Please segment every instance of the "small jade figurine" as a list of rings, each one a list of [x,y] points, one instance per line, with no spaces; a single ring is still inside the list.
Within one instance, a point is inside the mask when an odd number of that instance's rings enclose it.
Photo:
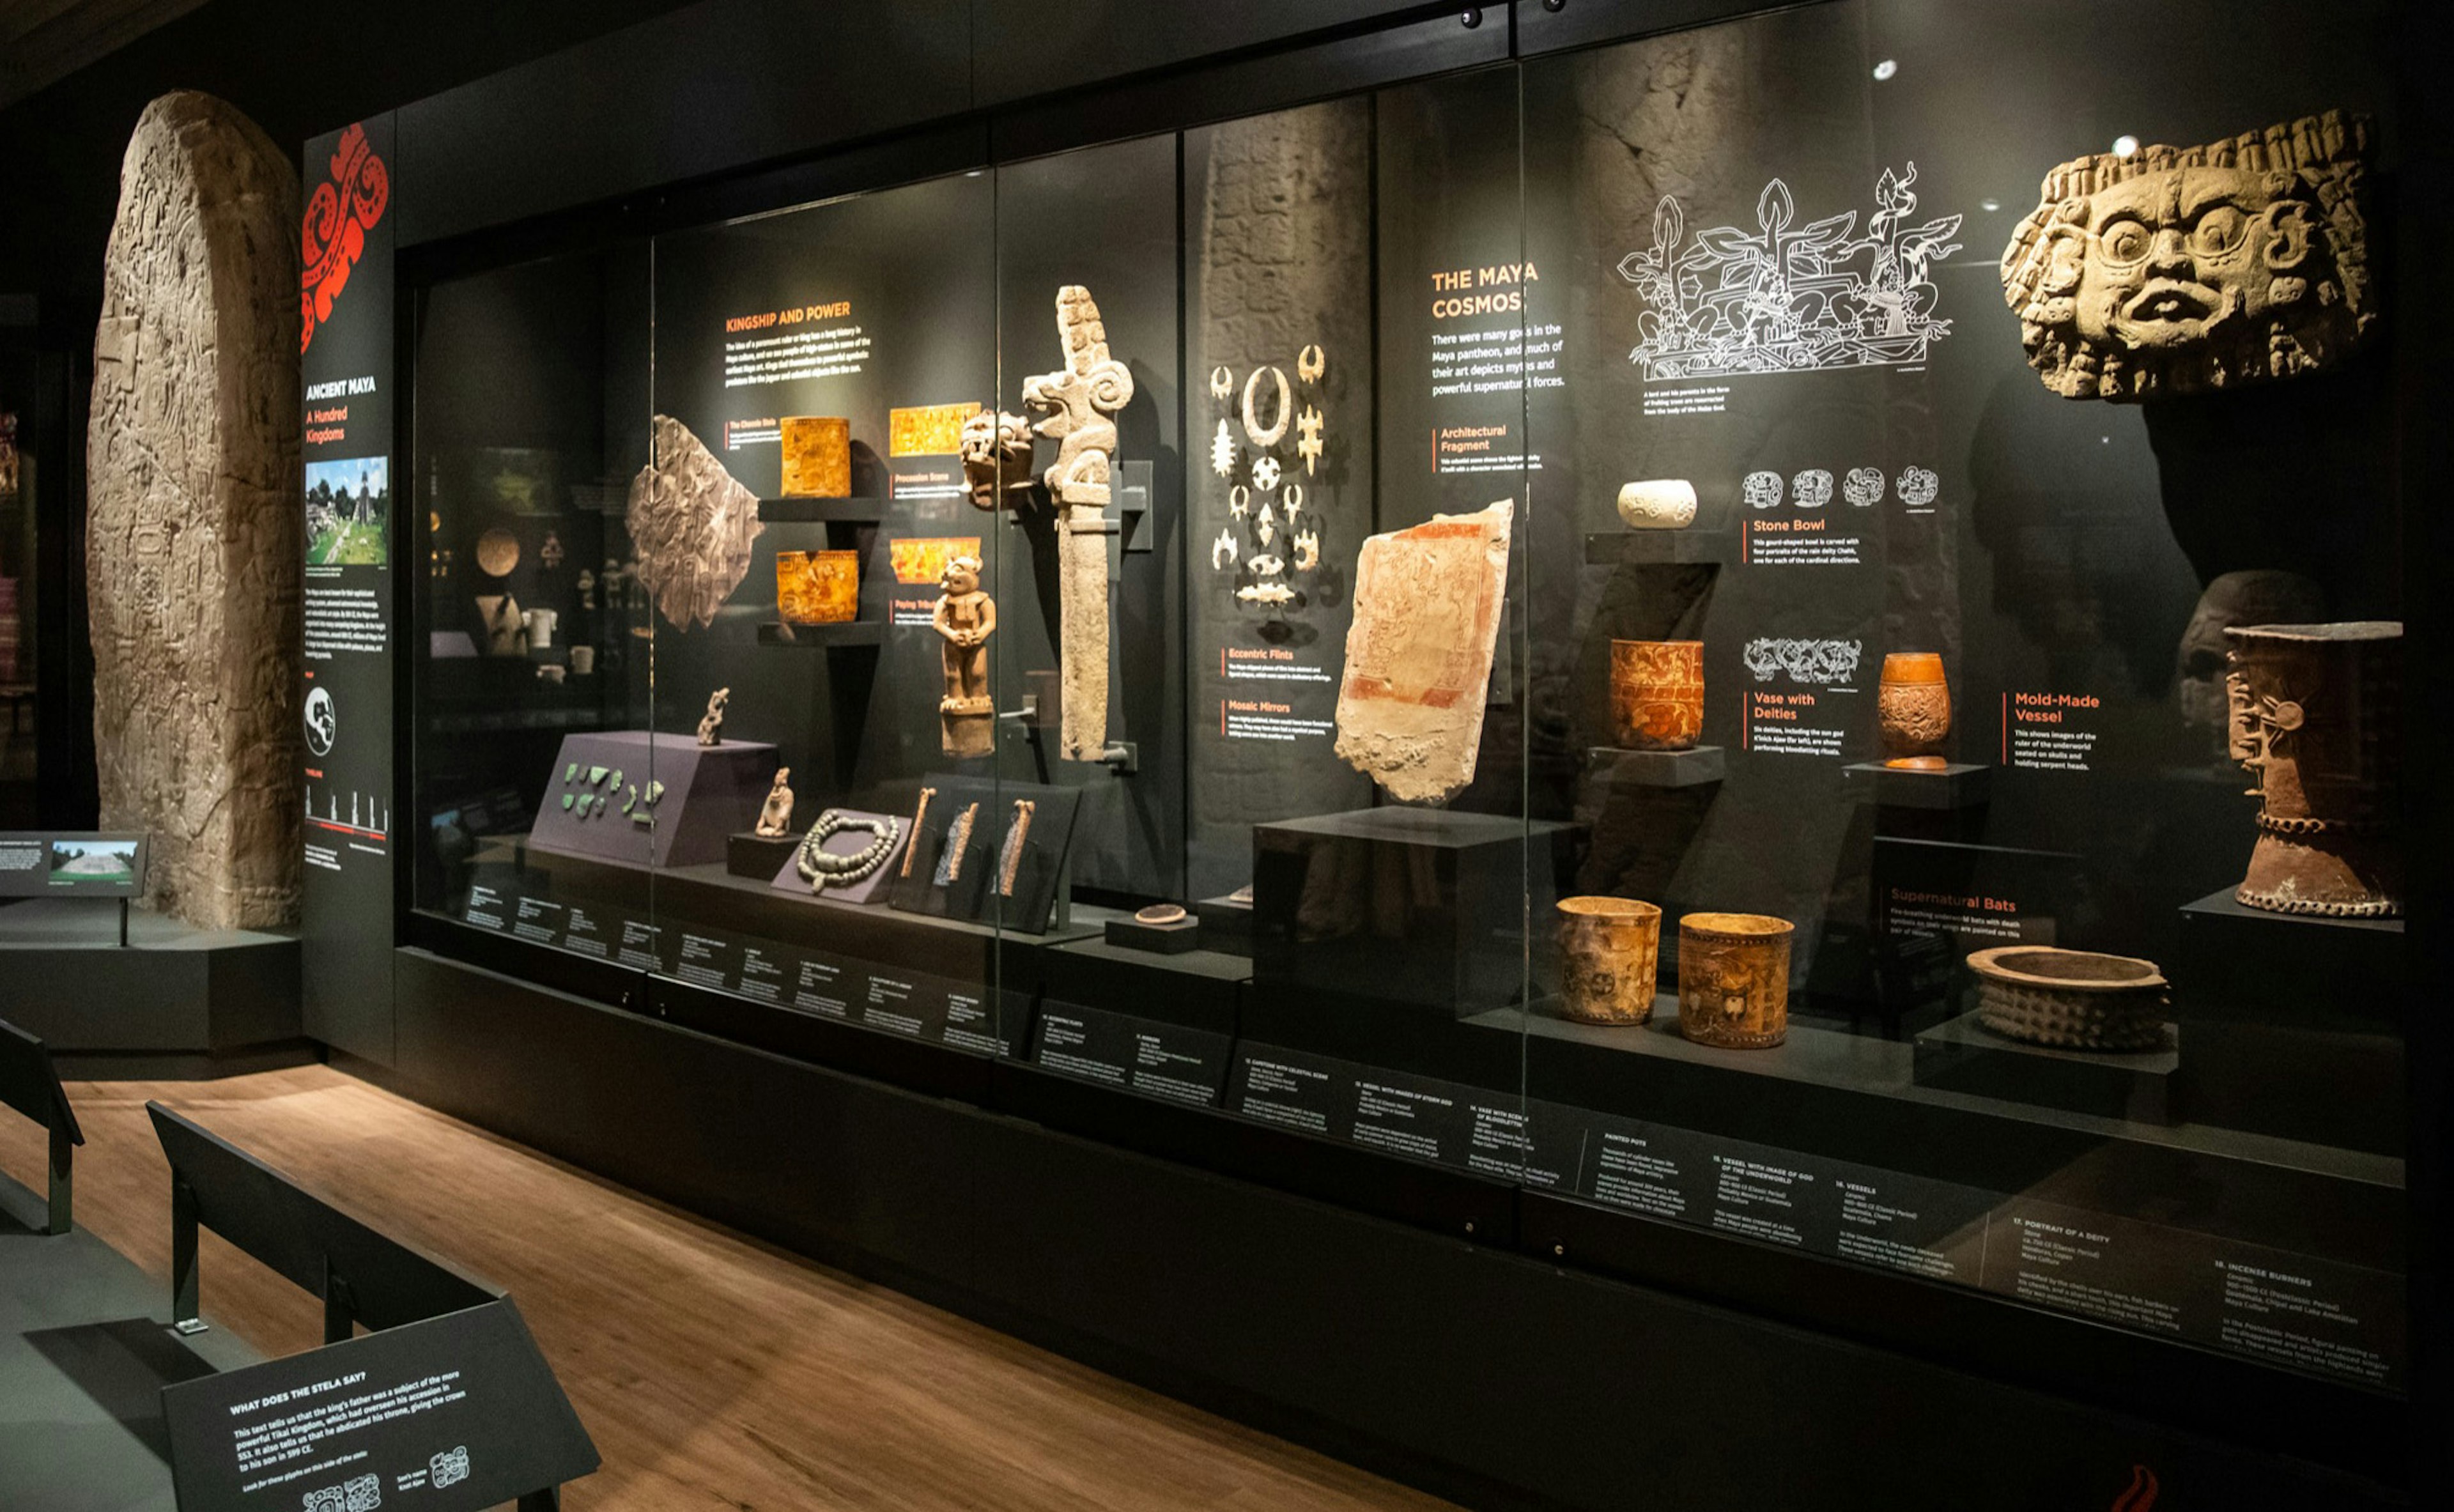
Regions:
[[[783,767],[778,769],[754,827],[756,836],[767,837],[781,837],[789,834],[795,796],[788,785],[791,768]]]

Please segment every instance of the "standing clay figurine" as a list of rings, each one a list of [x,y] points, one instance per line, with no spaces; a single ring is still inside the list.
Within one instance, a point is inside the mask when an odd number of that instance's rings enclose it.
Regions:
[[[1105,508],[1110,501],[1112,462],[1119,438],[1115,417],[1134,397],[1135,382],[1129,368],[1111,354],[1098,307],[1085,287],[1065,285],[1056,296],[1056,320],[1066,357],[1063,369],[1024,380],[1024,404],[1043,414],[1034,425],[1035,433],[1059,442],[1058,455],[1044,476],[1057,511],[1056,534],[1059,554],[1061,756],[1072,760],[1097,760],[1107,750],[1106,721],[1109,687],[1108,577]]]
[[[2404,868],[2396,836],[2403,738],[2399,661],[2403,626],[2396,621],[2229,628],[2231,668],[2227,679],[2231,753],[2257,779],[2251,793],[2262,798],[2257,839],[2245,877],[2234,895],[2244,905],[2280,912],[2346,917],[2399,916]]]
[[[783,767],[778,769],[754,827],[754,833],[761,837],[780,837],[788,835],[795,796],[788,785],[791,768]]]
[[[1010,413],[980,411],[964,419],[960,432],[961,459],[970,500],[976,508],[993,511],[1015,501],[1016,496],[1026,494],[1036,480],[1031,469],[1033,445],[1030,422]]]
[[[1782,1044],[1786,1035],[1786,1004],[1793,925],[1786,920],[1760,915],[1700,913],[1685,915],[1680,920],[1679,968],[1681,1034],[1692,1041],[1727,1048],[1763,1048]]]
[[[1579,897],[1562,899],[1557,904],[1561,969],[1560,1009],[1564,1017],[1585,1022],[1617,1025],[1640,1025],[1651,1018],[1656,992],[1661,909],[1649,902],[1607,897]]]
[[[2094,154],[2060,165],[2043,178],[2039,205],[2021,221],[2000,265],[2006,301],[2021,320],[2022,344],[2045,386],[2065,397],[2128,401],[2220,390],[2322,370],[2340,362],[2374,330],[2378,312],[2362,205],[2369,142],[2366,117],[2331,111],[2197,148],[2148,147],[2128,154]]]
[[[1692,749],[1701,736],[1704,684],[1701,641],[1615,641],[1611,643],[1611,702],[1616,744],[1626,750],[1675,752]]]
[[[729,698],[729,687],[717,689],[711,696],[706,711],[697,727],[697,743],[704,748],[721,744],[720,731]]]
[[[1938,772],[1948,766],[1941,753],[1950,728],[1950,696],[1941,656],[1933,652],[1892,653],[1885,656],[1879,688],[1879,728],[1888,769]]]
[[[932,624],[943,639],[941,653],[945,689],[940,702],[942,747],[947,756],[964,757],[986,756],[994,750],[994,708],[988,686],[987,642],[996,628],[995,602],[979,586],[982,564],[976,556],[961,554],[950,559],[940,577],[941,594],[933,610]]]
[[[1634,529],[1681,529],[1695,521],[1699,501],[1692,483],[1681,478],[1625,483],[1617,498],[1617,510],[1625,524]]]

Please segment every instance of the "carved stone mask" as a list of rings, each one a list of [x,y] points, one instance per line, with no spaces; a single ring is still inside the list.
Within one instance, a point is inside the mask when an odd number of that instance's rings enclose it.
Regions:
[[[2210,390],[2314,371],[2339,361],[2370,329],[2376,314],[2366,262],[2365,225],[2359,200],[2367,143],[2365,118],[2331,112],[2198,148],[2151,147],[2124,157],[2102,153],[2062,165],[2044,178],[2040,205],[2022,220],[2001,260],[2006,300],[2022,321],[2022,339],[2046,386],[2066,396],[2129,400]]]

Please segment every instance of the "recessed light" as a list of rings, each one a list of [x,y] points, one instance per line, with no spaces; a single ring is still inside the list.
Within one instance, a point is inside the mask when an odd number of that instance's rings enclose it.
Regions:
[[[2127,158],[2136,154],[2140,149],[2140,143],[2137,137],[2127,134],[2117,136],[2112,146],[2112,152],[2119,157]]]
[[[1873,77],[1878,81],[1887,81],[1894,77],[1898,71],[1897,60],[1887,58],[1877,63],[1872,70]]]

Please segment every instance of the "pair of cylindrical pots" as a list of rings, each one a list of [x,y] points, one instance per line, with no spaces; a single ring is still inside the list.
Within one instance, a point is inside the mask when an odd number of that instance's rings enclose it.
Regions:
[[[1765,915],[1694,912],[1680,918],[1679,979],[1680,1033],[1691,1041],[1728,1048],[1763,1048],[1780,1044],[1786,1037],[1787,998],[1793,924]],[[1653,903],[1604,896],[1563,898],[1559,904],[1562,1013],[1570,1018],[1597,1024],[1636,1025],[1649,1021],[1657,987],[1662,910]]]

